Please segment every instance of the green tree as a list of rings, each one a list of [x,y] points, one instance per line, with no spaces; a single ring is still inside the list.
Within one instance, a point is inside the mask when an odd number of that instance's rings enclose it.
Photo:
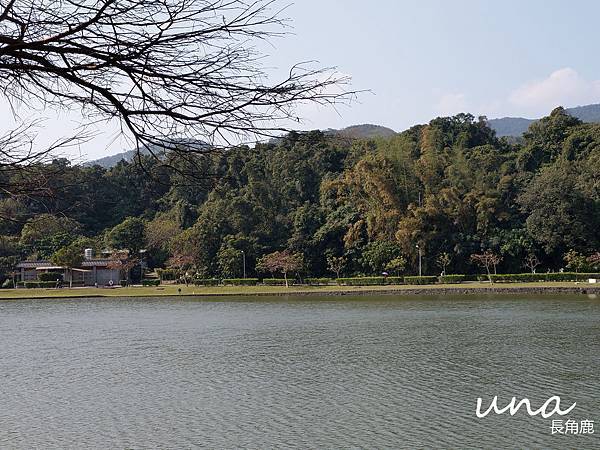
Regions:
[[[548,254],[555,253],[560,254],[565,252],[569,249],[584,250],[598,242],[598,235],[596,226],[589,213],[595,210],[592,199],[582,193],[577,185],[577,177],[578,173],[572,163],[561,162],[542,169],[528,185],[518,198],[523,212],[527,214],[526,223],[527,231],[544,249]]]
[[[69,282],[70,288],[72,288],[73,278],[73,269],[82,265],[84,257],[84,248],[82,245],[82,241],[75,241],[75,242],[65,247],[63,247],[54,253],[51,257],[51,263],[64,267],[69,271]]]
[[[33,244],[37,241],[54,236],[61,235],[72,235],[74,240],[81,231],[81,225],[75,221],[67,217],[50,214],[40,214],[28,220],[21,231],[21,243],[26,244]]]
[[[142,219],[135,217],[129,217],[108,231],[106,235],[106,244],[112,249],[117,251],[124,250],[129,251],[131,256],[133,257],[138,254],[140,250],[144,249],[146,245],[146,239],[144,222]]]
[[[576,272],[585,272],[588,268],[588,261],[586,257],[582,254],[572,249],[565,253],[563,258],[567,268]]]
[[[401,248],[397,243],[388,241],[375,241],[368,244],[362,251],[362,261],[364,266],[373,273],[379,273],[387,268],[388,264],[393,260],[401,257]]]
[[[217,254],[217,262],[221,275],[225,278],[241,278],[243,274],[243,258],[242,251],[237,249],[235,246],[235,239],[230,235],[228,239],[224,240]]]
[[[400,256],[393,259],[386,265],[385,269],[394,273],[399,277],[404,270],[405,270],[407,262],[405,258],[402,256]]]

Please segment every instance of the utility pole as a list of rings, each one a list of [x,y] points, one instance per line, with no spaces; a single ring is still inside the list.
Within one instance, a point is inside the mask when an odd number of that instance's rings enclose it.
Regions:
[[[243,277],[245,280],[246,276],[246,262],[245,253],[242,249],[241,251],[243,259]]]
[[[419,245],[417,243],[416,247],[418,250],[419,268],[419,277],[422,276],[422,251]]]

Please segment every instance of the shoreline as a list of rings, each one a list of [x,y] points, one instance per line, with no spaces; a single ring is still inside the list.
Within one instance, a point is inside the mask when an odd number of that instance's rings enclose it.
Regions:
[[[0,290],[0,300],[36,299],[93,298],[177,297],[275,297],[298,296],[363,296],[374,295],[423,296],[509,294],[541,294],[550,295],[567,294],[600,295],[600,285],[573,283],[540,284],[536,283],[523,283],[486,285],[482,283],[468,284],[412,286],[403,285],[391,286],[347,286],[281,287],[265,286],[205,288],[170,285],[158,287],[98,288],[28,289]]]

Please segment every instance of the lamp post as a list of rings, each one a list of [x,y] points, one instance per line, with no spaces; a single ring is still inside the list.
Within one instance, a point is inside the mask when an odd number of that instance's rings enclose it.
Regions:
[[[243,259],[243,277],[245,280],[246,276],[246,262],[245,253],[242,249],[241,252]]]
[[[419,277],[422,276],[422,251],[419,245],[417,243],[416,247],[418,251],[419,267]]]

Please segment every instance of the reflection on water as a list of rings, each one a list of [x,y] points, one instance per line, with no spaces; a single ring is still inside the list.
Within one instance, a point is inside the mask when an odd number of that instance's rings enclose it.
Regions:
[[[497,394],[507,404],[512,396],[529,398],[536,408],[552,395],[560,395],[565,406],[578,402],[570,417],[600,421],[600,301],[583,295],[554,297],[354,298],[231,299],[206,301],[189,299],[32,300],[0,302],[0,448],[9,448],[291,448],[600,448],[600,429],[592,436],[551,436],[549,420],[525,415],[474,417],[477,396],[489,400]]]

